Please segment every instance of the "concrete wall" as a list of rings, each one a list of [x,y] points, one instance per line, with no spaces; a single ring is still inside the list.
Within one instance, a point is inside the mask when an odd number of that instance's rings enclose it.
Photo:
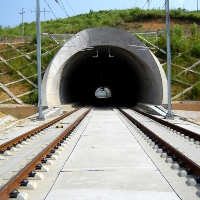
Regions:
[[[172,109],[175,110],[179,110],[194,111],[200,111],[200,102],[172,102]]]
[[[1,111],[14,117],[18,119],[22,119],[37,113],[38,111],[38,107],[36,106],[19,106],[15,105],[17,106],[14,106],[10,107],[12,106],[6,107],[7,106],[1,107],[0,106],[0,111]]]

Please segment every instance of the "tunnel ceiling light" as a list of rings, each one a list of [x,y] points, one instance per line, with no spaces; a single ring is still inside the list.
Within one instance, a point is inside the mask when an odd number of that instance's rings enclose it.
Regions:
[[[88,49],[93,50],[95,48],[93,47],[85,47],[85,49]]]
[[[97,48],[96,54],[97,55],[92,57],[94,58],[98,58],[98,50]]]
[[[93,50],[95,48],[93,47],[85,47],[81,50],[79,51],[86,51]]]
[[[91,51],[93,49],[81,49],[83,50],[79,50],[82,51]]]
[[[109,55],[109,57],[114,57],[114,56],[110,54],[110,49],[108,49]]]

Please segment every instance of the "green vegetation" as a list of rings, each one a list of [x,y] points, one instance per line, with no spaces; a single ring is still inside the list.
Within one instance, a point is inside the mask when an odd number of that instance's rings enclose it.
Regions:
[[[20,76],[14,71],[9,71],[8,73],[1,75],[0,76],[0,82],[4,84],[5,84],[16,81],[20,79]]]
[[[4,73],[9,71],[9,70],[8,66],[4,65],[6,64],[2,62],[0,62],[0,73]]]
[[[21,58],[17,58],[9,60],[8,63],[12,66],[17,70],[19,70],[20,67],[26,66],[26,65],[31,63],[31,61],[24,56],[19,57]]]
[[[32,64],[26,66],[19,69],[19,70],[25,77],[29,77],[34,75],[37,74],[37,64],[36,63],[32,63]]]
[[[199,96],[200,92],[200,82],[199,82],[192,88],[191,93],[192,99],[195,100],[200,101],[200,94]]]
[[[191,32],[190,36],[185,36],[179,25],[174,26],[171,30],[171,48],[172,54],[171,52],[172,58],[172,96],[175,96],[189,87],[193,85],[193,89],[183,94],[175,100],[200,100],[200,64],[188,71],[187,69],[196,63],[200,57],[200,34],[197,33],[197,27],[195,23],[190,26]],[[161,35],[157,42],[159,48],[166,50],[166,35]],[[166,60],[166,55],[162,54],[159,50],[156,50],[156,56]],[[166,65],[163,66],[166,73]],[[176,81],[177,80],[181,81],[181,83]]]
[[[0,52],[0,56],[5,59],[6,59],[6,60],[10,58],[10,55],[12,55],[12,57],[16,57],[22,55],[14,49],[8,49],[10,50],[2,51]]]
[[[24,103],[29,104],[34,104],[38,102],[38,91],[35,89],[32,93],[25,95],[20,98]]]
[[[109,26],[129,30],[129,27],[124,26],[124,23],[135,23],[136,27],[141,27],[137,22],[141,23],[146,20],[157,19],[165,19],[165,10],[155,9],[149,10],[145,10],[135,7],[137,8],[133,8],[124,10],[108,10],[110,11],[103,10],[95,12],[91,9],[89,13],[63,19],[50,20],[41,22],[41,28],[43,33],[53,33],[51,34],[60,33],[58,34],[65,33],[76,33],[84,29],[94,27]],[[200,21],[200,13],[193,11],[188,12],[184,10],[180,9],[170,11],[171,18],[175,19],[179,19],[183,20],[194,21],[192,22],[193,26],[191,26],[191,30],[195,31],[197,27],[193,23],[195,21]],[[10,37],[12,38],[17,37],[21,37],[21,24],[13,28],[9,27],[4,27],[3,29],[0,25],[0,37]],[[36,32],[36,21],[31,23],[24,23],[25,36],[34,36]]]
[[[36,45],[32,45],[32,43],[30,46],[30,43],[19,43],[12,45],[15,46],[20,52],[25,53],[29,53],[33,51],[36,51]]]

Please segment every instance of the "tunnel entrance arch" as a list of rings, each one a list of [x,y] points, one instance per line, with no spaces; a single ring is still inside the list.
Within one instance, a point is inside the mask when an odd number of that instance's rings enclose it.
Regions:
[[[130,33],[116,28],[93,28],[81,31],[64,44],[63,46],[55,56],[49,65],[45,73],[42,84],[42,100],[44,105],[49,106],[55,106],[77,102],[82,102],[91,104],[96,103],[101,103],[105,102],[121,104],[133,104],[139,103],[158,104],[163,104],[167,103],[167,82],[166,77],[161,65],[158,60],[150,50],[139,40]],[[108,88],[112,94],[110,98],[104,98],[100,99],[95,97],[95,91],[99,88]]]

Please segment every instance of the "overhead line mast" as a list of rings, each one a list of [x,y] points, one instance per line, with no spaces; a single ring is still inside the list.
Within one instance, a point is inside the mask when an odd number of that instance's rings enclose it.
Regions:
[[[167,69],[168,85],[168,111],[165,118],[168,119],[174,119],[173,115],[171,111],[171,50],[170,33],[170,21],[169,4],[169,0],[165,0],[166,16],[166,27],[167,43]]]
[[[37,26],[37,63],[38,79],[38,108],[39,114],[38,119],[44,119],[43,115],[42,114],[42,106],[41,89],[41,38],[40,21],[40,7],[39,0],[36,0],[36,14],[37,18],[36,16]]]
[[[22,7],[22,12],[18,13],[22,15],[22,38],[24,35],[24,30],[23,19],[23,15],[25,12],[23,9]]]

